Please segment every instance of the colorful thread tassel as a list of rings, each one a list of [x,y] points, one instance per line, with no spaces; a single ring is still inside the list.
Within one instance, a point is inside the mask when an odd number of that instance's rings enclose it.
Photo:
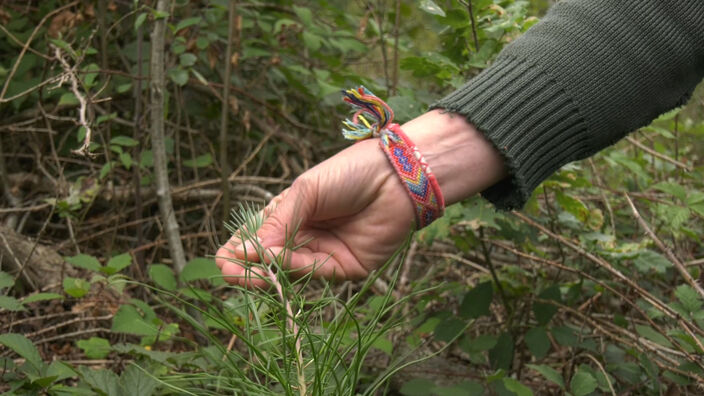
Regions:
[[[357,110],[351,118],[343,121],[344,126],[348,129],[342,129],[343,136],[347,139],[352,140],[363,140],[372,137],[378,137],[382,130],[386,129],[393,120],[394,114],[390,107],[382,100],[376,96],[365,87],[361,86],[355,89],[349,89],[342,92],[344,96],[343,100]],[[372,124],[364,117],[366,115],[371,118]]]
[[[421,229],[443,215],[445,203],[439,185],[429,166],[416,146],[401,129],[399,125],[393,122],[394,113],[387,104],[364,87],[343,91],[345,101],[357,109],[351,120],[347,119],[343,123],[346,128],[342,130],[344,137],[351,140],[361,140],[373,137],[380,137],[380,145],[399,176],[413,203],[416,217],[416,229]],[[369,122],[365,115],[371,118],[373,122]]]

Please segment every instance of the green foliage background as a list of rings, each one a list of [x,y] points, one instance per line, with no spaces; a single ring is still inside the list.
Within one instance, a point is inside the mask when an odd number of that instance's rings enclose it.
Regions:
[[[703,265],[704,201],[701,154],[704,123],[701,88],[686,107],[671,112],[590,160],[567,165],[537,189],[522,214],[498,212],[478,197],[449,208],[446,216],[413,237],[408,254],[365,284],[331,285],[308,280],[285,285],[284,299],[225,287],[211,258],[225,234],[222,213],[240,201],[266,202],[306,169],[347,145],[337,131],[347,109],[340,105],[339,90],[362,84],[389,101],[400,121],[407,121],[487,67],[503,47],[535,23],[550,2],[503,0],[445,1],[237,1],[235,20],[229,20],[227,0],[174,1],[167,16],[158,13],[151,1],[7,1],[0,4],[0,81],[0,168],[4,225],[60,252],[69,271],[42,290],[34,290],[14,268],[1,271],[0,390],[13,394],[105,394],[191,393],[301,394],[301,374],[310,394],[388,393],[409,395],[652,394],[695,394],[704,381],[704,316],[697,282]],[[150,32],[155,19],[167,18],[166,93],[167,154],[176,210],[189,263],[179,275],[173,271],[158,213],[153,185],[153,155],[148,137]],[[87,129],[78,122],[81,105],[67,74],[77,76],[77,92],[87,98],[86,121],[94,132],[87,157],[73,154],[82,144]],[[219,141],[224,79],[231,82],[226,141]],[[221,173],[230,174],[231,200],[222,201]],[[307,369],[296,365],[296,339],[303,339],[302,353]],[[229,29],[234,30],[233,57],[225,56]],[[290,318],[286,309],[292,306],[307,314]],[[291,336],[288,318],[303,329]],[[55,351],[62,342],[70,347],[64,356]],[[221,146],[226,147],[226,162],[218,158]],[[233,74],[224,76],[227,61]]]

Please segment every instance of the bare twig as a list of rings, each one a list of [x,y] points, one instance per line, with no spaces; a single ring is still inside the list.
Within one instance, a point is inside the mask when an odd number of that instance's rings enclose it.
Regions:
[[[669,157],[654,150],[644,145],[632,137],[628,136],[626,140],[635,146],[653,156],[662,160],[670,163],[691,173],[692,168],[688,165]]]
[[[79,123],[85,130],[85,135],[83,143],[78,149],[71,151],[75,154],[90,157],[95,155],[88,150],[92,140],[92,129],[87,119],[87,114],[88,102],[86,98],[79,90],[79,83],[76,74],[76,64],[72,68],[64,58],[60,48],[54,46],[55,56],[59,61],[64,69],[66,78],[68,78],[71,84],[71,90],[72,92],[79,102]]]
[[[223,85],[221,109],[221,118],[219,140],[219,159],[221,171],[221,189],[223,194],[222,203],[222,210],[223,232],[226,233],[227,229],[223,226],[228,219],[230,208],[230,191],[228,177],[230,170],[230,166],[227,155],[228,149],[227,138],[229,115],[229,105],[232,65],[232,50],[236,0],[230,0],[228,10],[228,40],[226,48],[225,65],[225,71]],[[223,234],[223,238],[227,238],[227,234]]]
[[[675,255],[655,234],[651,229],[645,220],[641,217],[639,212],[628,195],[625,193],[623,194],[635,218],[647,234],[674,265],[685,281],[688,284],[700,294],[700,296],[704,297],[704,290],[699,284],[691,275],[684,265]]]
[[[169,184],[164,131],[164,95],[166,88],[164,66],[166,18],[160,18],[155,21],[151,37],[151,82],[150,86],[151,106],[151,136],[155,176],[157,188],[157,197],[161,216],[164,226],[164,231],[167,237],[170,254],[176,270],[179,274],[186,264],[185,254],[180,236],[179,226],[175,216]],[[159,0],[157,4],[157,11],[163,14],[167,13],[170,8],[170,0]]]

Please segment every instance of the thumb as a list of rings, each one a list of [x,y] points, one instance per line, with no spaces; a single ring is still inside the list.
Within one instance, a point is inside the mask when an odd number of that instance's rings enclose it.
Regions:
[[[298,178],[290,188],[285,190],[271,201],[269,205],[264,209],[264,220],[261,226],[257,231],[255,236],[256,240],[249,240],[235,248],[235,253],[239,258],[258,261],[257,255],[252,253],[257,252],[257,248],[268,248],[274,246],[285,247],[287,241],[291,241],[295,237],[297,241],[303,236],[298,234],[298,230],[310,220],[314,213],[315,203],[317,199],[315,192],[316,190],[311,182],[306,179]]]

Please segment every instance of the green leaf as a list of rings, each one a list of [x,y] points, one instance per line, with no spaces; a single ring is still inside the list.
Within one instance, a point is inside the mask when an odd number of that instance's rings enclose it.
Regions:
[[[577,218],[580,222],[585,223],[589,220],[590,215],[590,211],[583,202],[578,199],[558,191],[556,195],[557,201],[563,209]]]
[[[135,365],[131,363],[122,374],[120,380],[122,387],[123,395],[153,395],[159,383],[151,376]]]
[[[598,384],[596,380],[592,375],[587,372],[583,370],[579,370],[572,378],[570,382],[570,390],[574,396],[584,396],[588,395],[596,390]]]
[[[489,309],[493,298],[493,286],[491,281],[481,283],[465,294],[459,310],[460,316],[471,319],[489,315],[490,313]]]
[[[668,339],[664,336],[652,328],[648,326],[640,325],[635,325],[636,330],[638,334],[645,338],[658,344],[672,349],[672,345]]]
[[[17,312],[26,310],[21,302],[15,298],[10,296],[0,295],[0,309],[4,309],[10,311]]]
[[[146,13],[141,13],[135,18],[134,27],[135,31],[139,29],[143,24],[145,22],[147,15]]]
[[[78,255],[64,258],[66,261],[76,267],[98,272],[102,267],[98,260],[93,256],[83,254]]]
[[[119,379],[115,373],[109,370],[103,369],[94,370],[89,368],[86,366],[79,366],[78,371],[85,382],[94,389],[108,396],[122,396],[122,392],[120,392]]]
[[[0,289],[11,287],[14,285],[14,277],[8,273],[6,272],[0,271]]]
[[[189,261],[183,269],[180,275],[180,279],[184,283],[202,279],[208,280],[215,286],[224,284],[224,280],[222,279],[222,275],[214,260],[206,258],[196,258]]]
[[[165,265],[161,264],[153,264],[148,267],[148,272],[150,277],[155,284],[165,290],[170,291],[175,291],[177,287],[177,282],[173,272],[171,268]]]
[[[134,306],[130,305],[123,305],[122,304],[113,318],[112,331],[117,332],[145,336],[154,336],[158,334],[159,328],[157,325],[147,322]]]
[[[23,299],[23,303],[26,304],[42,301],[57,299],[63,299],[63,296],[57,293],[44,292],[40,293],[33,294]]]
[[[118,255],[111,258],[103,269],[103,272],[107,274],[107,275],[111,275],[116,273],[129,266],[132,261],[132,256],[128,253],[123,253],[125,254]]]
[[[548,336],[546,331],[544,327],[535,327],[528,330],[525,335],[525,341],[528,347],[531,352],[537,359],[541,359],[546,356],[550,348],[551,344]]]
[[[69,277],[65,277],[63,281],[63,288],[66,293],[71,296],[76,298],[80,298],[84,296],[89,292],[91,287],[90,283],[83,279]]]
[[[492,349],[496,345],[498,338],[495,336],[488,334],[482,334],[475,338],[471,338],[467,337],[467,336],[460,341],[460,346],[465,352],[469,353],[473,353],[485,351]]]
[[[130,137],[122,135],[118,136],[116,136],[111,139],[110,144],[122,146],[127,147],[133,147],[138,145],[139,143],[138,141]]]
[[[313,51],[317,51],[321,48],[322,41],[321,37],[312,33],[308,31],[304,31],[302,35],[303,41],[305,45],[309,50]]]
[[[196,55],[195,55],[191,53],[184,53],[179,56],[179,64],[184,67],[190,67],[192,66],[196,63],[197,59]]]
[[[207,153],[194,158],[196,159],[182,161],[185,166],[196,168],[201,168],[209,166],[213,163],[213,159],[211,153]]]
[[[439,396],[480,396],[484,395],[485,391],[484,387],[480,383],[473,381],[466,381],[452,386],[434,387],[432,390],[433,394]]]
[[[666,270],[674,265],[669,260],[660,254],[650,250],[645,250],[640,252],[634,261],[634,265],[640,272],[647,273],[652,270],[659,274],[665,274]]]
[[[514,350],[514,344],[512,334],[505,332],[500,335],[495,346],[489,351],[489,359],[492,369],[500,369],[509,370],[513,362]]]
[[[430,0],[421,0],[420,5],[420,9],[430,14],[439,16],[444,17],[447,15],[445,13],[434,1]]]
[[[7,333],[5,334],[0,334],[0,344],[5,345],[6,347],[11,349],[34,367],[37,373],[41,372],[42,367],[45,365],[37,349],[30,340],[21,334],[13,333]]]
[[[176,84],[180,86],[184,86],[188,82],[189,76],[187,70],[180,68],[173,68],[168,70],[167,74],[170,79]]]
[[[466,327],[466,322],[461,320],[454,317],[448,317],[435,328],[434,332],[434,336],[436,340],[446,342],[450,342],[460,334]]]
[[[700,297],[694,289],[688,285],[682,284],[675,289],[674,295],[680,302],[687,311],[692,312],[696,312],[701,308],[702,304]]]
[[[539,365],[527,364],[528,367],[536,371],[548,380],[560,386],[561,389],[565,390],[565,384],[561,374],[558,371],[551,367],[546,365]]]
[[[65,92],[60,98],[58,104],[59,106],[64,105],[70,106],[74,106],[79,104],[78,100],[74,94],[70,92]]]
[[[536,319],[540,325],[545,325],[548,323],[558,310],[558,307],[552,304],[539,302],[534,302],[532,308],[532,309]],[[538,297],[547,300],[552,300],[557,302],[561,302],[561,293],[558,285],[552,285],[541,292]]]
[[[403,385],[399,391],[402,395],[409,396],[428,396],[432,395],[432,392],[435,385],[432,380],[421,378],[415,378],[403,384]]]
[[[687,197],[687,193],[684,187],[676,183],[666,182],[660,182],[652,187],[656,189],[671,195],[683,201],[685,201]]]
[[[82,349],[84,353],[88,358],[95,359],[102,359],[106,357],[111,351],[111,347],[109,341],[103,338],[97,337],[92,337],[87,340],[80,340],[76,342],[77,346]]]
[[[133,160],[130,154],[126,152],[124,152],[119,154],[119,157],[120,161],[124,167],[128,170],[130,170],[133,163]]]
[[[509,377],[505,377],[502,381],[506,389],[514,393],[518,396],[533,396],[532,390],[515,379]]]
[[[578,341],[578,337],[570,327],[566,326],[559,326],[552,329],[551,333],[555,339],[560,345],[567,346],[576,346]]]
[[[187,18],[179,22],[174,30],[174,34],[186,28],[200,23],[202,18],[198,17],[190,17],[192,18]]]

